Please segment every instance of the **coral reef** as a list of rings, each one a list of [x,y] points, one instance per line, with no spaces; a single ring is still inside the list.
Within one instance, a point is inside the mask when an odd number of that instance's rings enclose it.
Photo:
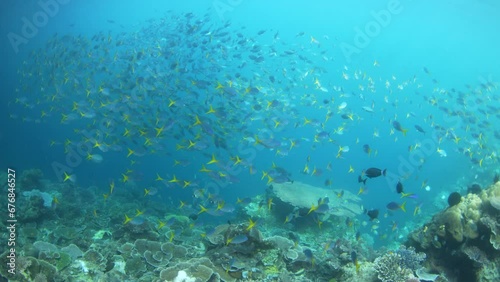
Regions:
[[[41,188],[42,186],[42,182],[43,174],[41,170],[39,169],[30,169],[22,172],[20,178],[19,183],[21,186],[23,190],[27,191],[36,188]]]
[[[50,219],[54,216],[54,212],[51,207],[52,207],[53,196],[45,192],[41,192],[36,189],[31,191],[24,191],[22,196],[26,197],[26,201],[22,202],[21,207],[24,213],[19,213],[18,220],[25,223],[38,222]]]
[[[197,227],[195,219],[180,215],[149,212],[134,217],[127,224],[123,224],[123,213],[131,215],[131,211],[139,211],[140,206],[136,202],[121,204],[114,202],[98,205],[99,210],[84,208],[88,199],[96,199],[91,187],[85,191],[61,191],[65,186],[44,182],[44,190],[28,190],[22,204],[33,213],[39,213],[25,223],[19,234],[22,255],[17,259],[18,273],[9,277],[5,267],[0,268],[1,275],[13,281],[158,281],[190,280],[195,281],[416,281],[443,281],[460,277],[469,281],[498,281],[498,255],[500,231],[498,201],[500,194],[500,183],[474,194],[464,195],[457,204],[435,215],[432,220],[410,234],[407,243],[396,250],[379,253],[373,249],[374,237],[367,233],[356,234],[357,230],[350,225],[345,216],[361,212],[349,206],[357,201],[344,193],[343,205],[337,205],[338,195],[332,194],[330,204],[335,207],[328,217],[321,215],[324,225],[316,224],[314,214],[307,215],[310,205],[318,202],[313,198],[291,203],[293,196],[285,195],[284,190],[275,195],[277,189],[269,187],[266,195],[260,195],[240,208],[226,224]],[[283,228],[275,226],[290,212],[301,213],[302,224],[296,219],[291,223],[285,223]],[[57,195],[61,203],[54,205],[52,195]],[[335,228],[337,238],[333,238],[328,228]],[[166,226],[158,227],[157,221],[166,222]],[[291,188],[290,183],[283,183],[283,187]],[[6,252],[0,262],[6,263]],[[70,194],[72,201],[64,201]],[[273,203],[267,202],[272,197]]]
[[[406,244],[426,253],[428,257],[428,267],[437,271],[453,280],[457,277],[471,281],[498,281],[500,277],[496,268],[492,266],[499,259],[500,237],[499,220],[500,211],[496,206],[500,191],[500,181],[487,189],[479,191],[475,194],[469,194],[462,198],[461,202],[435,215],[430,222],[412,232],[409,236]]]
[[[415,272],[420,266],[422,262],[426,257],[425,253],[416,253],[414,249],[401,246],[399,250],[389,252],[374,260],[374,267],[378,275],[377,276],[382,282],[403,282],[410,278],[414,277]]]

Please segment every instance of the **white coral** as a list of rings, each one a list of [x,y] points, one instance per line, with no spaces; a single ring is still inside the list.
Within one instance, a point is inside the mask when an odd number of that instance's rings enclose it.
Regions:
[[[184,270],[180,270],[182,271],[179,271],[177,277],[174,278],[173,282],[195,282],[196,280],[195,278],[189,277],[185,271]]]
[[[76,260],[75,263],[77,263],[77,267],[79,267],[83,273],[87,274],[89,271],[89,270],[87,266],[85,261],[81,260]]]

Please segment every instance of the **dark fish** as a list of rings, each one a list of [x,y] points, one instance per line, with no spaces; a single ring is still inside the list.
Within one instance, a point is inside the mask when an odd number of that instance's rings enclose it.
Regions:
[[[500,179],[500,175],[499,174],[495,174],[493,181],[493,184],[496,184]]]
[[[395,210],[400,209],[404,211],[405,213],[406,211],[406,207],[405,209],[406,202],[402,203],[404,204],[399,205],[399,204],[395,202],[391,202],[386,205],[387,209],[391,210]]]
[[[319,204],[317,205],[328,204],[329,202],[329,198],[327,197],[323,197],[325,198],[319,198],[317,202]]]
[[[396,186],[396,189],[397,193],[401,194],[402,192],[403,194],[403,186],[401,182],[399,180]]]
[[[319,205],[315,211],[317,213],[323,214],[324,213],[328,212],[330,208],[329,208],[328,204],[323,204]]]
[[[373,178],[378,177],[382,175],[386,176],[386,169],[382,170],[377,168],[370,168],[365,171],[365,175],[369,178]]]
[[[196,221],[198,219],[198,215],[193,213],[194,214],[190,214],[189,217],[191,220]]]
[[[405,134],[406,136],[407,129],[402,128],[401,124],[397,121],[393,121],[393,123],[392,124],[394,128],[398,131],[402,132],[404,136]]]
[[[417,125],[415,125],[416,130],[420,132],[425,134],[426,133],[421,126]]]
[[[351,259],[352,261],[356,266],[357,262],[357,253],[354,251],[352,251],[351,254]]]
[[[368,179],[364,178],[366,179],[362,179],[362,176],[358,176],[358,183],[361,183],[366,184],[366,180]]]
[[[371,149],[369,145],[368,144],[364,144],[366,145],[363,145],[363,151],[368,154],[372,153],[371,152]]]
[[[370,220],[373,220],[377,218],[379,214],[379,210],[377,209],[373,209],[366,212],[366,213],[370,218]]]
[[[313,255],[312,251],[309,249],[305,249],[303,252],[306,257],[310,260],[312,259]]]

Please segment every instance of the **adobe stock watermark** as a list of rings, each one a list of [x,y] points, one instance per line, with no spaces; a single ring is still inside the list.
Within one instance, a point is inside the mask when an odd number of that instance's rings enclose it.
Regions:
[[[226,1],[220,0],[215,0],[212,5],[220,20],[223,21],[225,20],[224,15],[227,12],[231,12],[235,9],[234,8],[242,4],[244,0],[224,0]]]
[[[391,23],[393,15],[399,15],[403,10],[403,6],[399,0],[389,0],[386,9],[383,9],[377,12],[372,10],[370,13],[373,19],[365,24],[363,29],[357,26],[354,27],[355,34],[353,40],[352,44],[345,42],[340,43],[340,48],[343,54],[346,59],[347,63],[350,63],[353,55],[358,54],[371,43],[372,39],[376,37],[381,33],[382,29],[387,27]]]
[[[54,17],[59,13],[61,5],[65,5],[71,1],[69,0],[41,0],[37,2],[40,9],[31,16],[31,18],[26,17],[22,17],[21,20],[22,26],[19,32],[10,32],[6,35],[12,47],[14,52],[18,54],[20,45],[28,44],[30,39],[34,38],[38,33],[40,29],[46,26],[49,22],[50,18]]]

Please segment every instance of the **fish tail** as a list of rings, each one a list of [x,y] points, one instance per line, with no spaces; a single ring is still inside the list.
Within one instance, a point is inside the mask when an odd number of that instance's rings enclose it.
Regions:
[[[362,181],[365,186],[366,184],[366,182],[367,178],[366,178]],[[384,173],[384,175],[385,175],[385,174]]]
[[[403,203],[400,207],[402,211],[403,209],[403,212],[406,212],[406,208],[405,204],[406,206],[406,201],[404,202]]]
[[[385,168],[382,172],[383,175],[386,176],[386,170]]]
[[[406,135],[408,131],[408,129],[402,129],[403,136],[407,136]]]

